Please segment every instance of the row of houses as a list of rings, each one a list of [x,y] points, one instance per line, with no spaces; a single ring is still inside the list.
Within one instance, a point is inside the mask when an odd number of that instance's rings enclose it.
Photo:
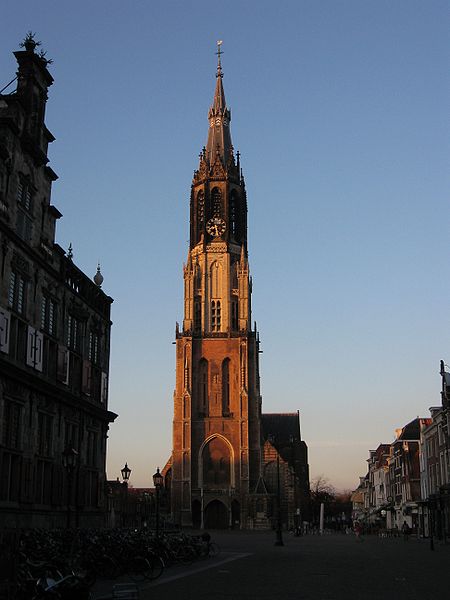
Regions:
[[[450,376],[442,360],[439,369],[442,380],[441,405],[430,408],[430,416],[425,418],[418,417],[395,431],[395,438],[392,443],[381,444],[374,450],[369,451],[367,475],[360,477],[359,487],[352,493],[353,518],[377,529],[400,530],[405,522],[419,535],[424,537],[435,536],[441,539],[450,537]]]

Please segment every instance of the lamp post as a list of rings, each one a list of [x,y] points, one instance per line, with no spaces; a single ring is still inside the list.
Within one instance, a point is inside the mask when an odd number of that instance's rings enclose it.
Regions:
[[[128,501],[128,481],[130,477],[132,471],[128,466],[127,461],[121,471],[123,482],[122,503],[122,525],[125,526],[127,521]]]
[[[282,535],[281,505],[280,480],[280,471],[279,456],[277,453],[277,519],[276,536],[276,540],[274,544],[276,546],[284,546]]]
[[[393,514],[395,511],[393,504],[394,499],[393,496],[389,495],[386,500],[388,505],[387,507],[386,524],[386,528],[392,530],[393,528]],[[387,518],[389,515],[389,519]]]
[[[156,493],[156,538],[159,539],[159,496],[160,490],[163,484],[164,479],[160,472],[158,467],[156,472],[153,476],[153,480]]]
[[[150,496],[148,492],[144,492],[143,497],[143,520],[142,518],[144,530],[145,529],[147,529],[148,523],[149,514]]]
[[[71,523],[71,510],[70,508],[71,504],[72,488],[73,476],[77,463],[78,453],[72,446],[71,441],[66,447],[62,453],[62,464],[67,474],[67,515],[66,526],[69,530]]]

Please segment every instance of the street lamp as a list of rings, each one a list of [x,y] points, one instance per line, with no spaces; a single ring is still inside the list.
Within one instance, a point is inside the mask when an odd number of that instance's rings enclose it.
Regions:
[[[279,456],[277,453],[277,518],[276,537],[275,546],[284,546],[282,535],[281,505],[280,482],[280,471]]]
[[[77,463],[78,456],[78,452],[72,447],[71,441],[66,447],[62,453],[62,464],[67,473],[67,520],[66,527],[70,529],[71,513],[70,507],[71,501],[73,476]]]
[[[131,470],[128,466],[126,462],[125,465],[121,470],[121,472],[122,478],[125,483],[128,482],[129,478],[130,478]]]
[[[128,514],[128,481],[130,477],[131,470],[128,466],[127,461],[124,466],[121,470],[121,473],[123,481],[123,486],[121,494],[122,500],[122,526],[126,525]]]
[[[159,467],[158,467],[156,472],[153,476],[153,481],[156,493],[156,538],[159,539],[159,496],[160,490],[163,485],[164,479],[160,472]]]

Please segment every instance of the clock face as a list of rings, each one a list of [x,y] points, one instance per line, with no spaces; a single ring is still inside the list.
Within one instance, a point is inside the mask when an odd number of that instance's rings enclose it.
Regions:
[[[207,232],[212,236],[217,237],[222,236],[226,229],[225,221],[219,217],[214,217],[209,219],[206,225]]]

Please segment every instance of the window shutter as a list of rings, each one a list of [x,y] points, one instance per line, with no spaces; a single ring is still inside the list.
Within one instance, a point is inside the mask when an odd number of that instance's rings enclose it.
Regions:
[[[36,330],[35,335],[35,361],[34,368],[42,373],[43,367],[43,345],[44,339],[42,333]]]
[[[104,404],[108,403],[107,402],[108,394],[108,374],[104,372],[102,372],[101,377],[101,402]]]
[[[69,380],[69,351],[65,347],[60,345],[58,348],[58,354],[57,377],[58,380],[68,386]]]
[[[28,325],[27,342],[27,351],[26,364],[34,368],[35,364],[35,338],[36,330],[32,327]]]
[[[0,308],[0,351],[5,353],[9,353],[9,342],[10,316],[10,312],[5,309]]]
[[[28,325],[27,342],[27,351],[26,364],[31,367],[42,372],[43,364],[43,334],[32,327]]]
[[[83,393],[87,395],[91,395],[92,368],[91,363],[84,359],[83,364],[82,388]]]

